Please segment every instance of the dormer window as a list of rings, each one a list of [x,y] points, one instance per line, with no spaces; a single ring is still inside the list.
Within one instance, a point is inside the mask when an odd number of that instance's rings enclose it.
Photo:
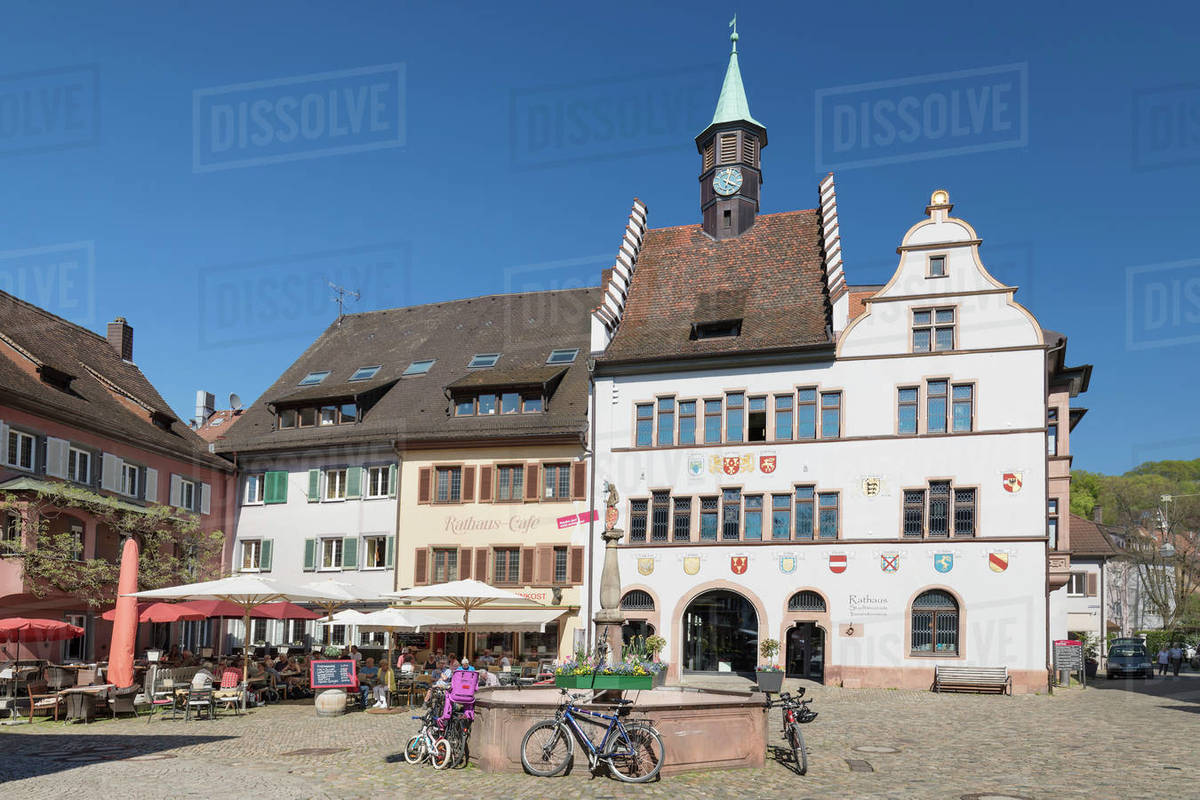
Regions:
[[[572,348],[570,349],[556,349],[551,352],[546,362],[548,365],[565,364],[573,363],[579,353],[579,348]]]
[[[320,384],[331,372],[327,370],[325,371],[316,371],[308,373],[298,384],[298,386],[311,386]]]
[[[736,337],[740,335],[742,323],[742,319],[734,319],[699,323],[693,323],[691,330],[690,339],[695,340]]]
[[[454,402],[454,417],[507,415],[539,413],[544,409],[544,400],[541,394],[524,391],[498,391],[491,390],[475,395],[457,397]]]
[[[359,367],[347,380],[352,382],[368,380],[376,375],[382,367],[379,364],[374,366],[367,366]]]
[[[357,422],[361,412],[355,402],[345,402],[306,407],[280,409],[277,414],[277,429],[284,429],[351,424]]]
[[[468,369],[489,368],[495,366],[501,354],[497,353],[487,353],[483,354],[475,354],[468,365]]]
[[[418,360],[414,361],[406,368],[402,374],[404,376],[422,375],[428,373],[437,359],[429,359],[427,360]]]

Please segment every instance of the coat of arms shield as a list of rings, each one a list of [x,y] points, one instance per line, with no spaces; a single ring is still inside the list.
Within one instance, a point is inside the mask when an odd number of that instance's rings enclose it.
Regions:
[[[637,559],[637,567],[639,575],[648,576],[654,571],[654,559],[651,557],[643,557]]]
[[[785,555],[779,557],[779,568],[781,573],[786,574],[791,574],[795,572],[797,565],[797,558],[793,555]]]
[[[686,556],[683,561],[683,566],[685,574],[690,575],[696,575],[700,568],[701,561],[699,556]]]
[[[748,556],[731,556],[731,571],[738,576],[746,572],[748,565]]]

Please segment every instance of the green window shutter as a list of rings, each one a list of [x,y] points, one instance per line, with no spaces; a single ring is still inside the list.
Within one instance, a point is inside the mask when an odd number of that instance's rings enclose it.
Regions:
[[[288,475],[287,471],[269,471],[265,473],[264,498],[264,504],[279,504],[286,503]]]
[[[267,572],[271,571],[271,566],[273,546],[273,539],[265,539],[261,541],[260,562],[260,571]]]
[[[357,561],[359,540],[355,537],[343,537],[342,569],[349,570],[357,569],[358,563]]]
[[[389,497],[395,498],[397,493],[397,464],[393,464],[389,466],[389,470],[388,487]]]
[[[316,538],[312,538],[304,540],[304,570],[309,571],[315,570],[316,566]]]
[[[395,536],[389,536],[386,541],[385,560],[385,566],[388,568],[394,568],[395,548]]]
[[[310,469],[308,473],[308,502],[319,502],[320,498],[320,488],[321,470],[317,469]]]
[[[362,468],[356,467],[347,467],[346,495],[347,499],[353,499],[362,497],[362,476],[363,472]]]

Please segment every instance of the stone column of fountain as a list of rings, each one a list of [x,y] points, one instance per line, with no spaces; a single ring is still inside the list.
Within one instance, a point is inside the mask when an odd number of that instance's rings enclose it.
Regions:
[[[621,586],[617,553],[617,542],[623,537],[623,532],[615,527],[619,514],[617,507],[619,497],[615,485],[605,481],[606,507],[604,530],[600,533],[605,543],[605,553],[600,582],[600,610],[593,616],[597,629],[597,650],[606,652],[609,663],[619,658],[622,646],[622,628],[625,618],[620,606]]]

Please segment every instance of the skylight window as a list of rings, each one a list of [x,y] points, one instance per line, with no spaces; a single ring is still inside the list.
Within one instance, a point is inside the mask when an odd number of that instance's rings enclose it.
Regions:
[[[693,323],[690,338],[696,340],[718,338],[736,337],[740,335],[742,324],[742,319],[735,319],[710,322]]]
[[[435,362],[435,358],[428,360],[420,360],[414,361],[401,373],[405,376],[427,374]]]
[[[300,386],[311,386],[319,384],[330,374],[330,371],[316,371],[308,373],[298,384]]]
[[[483,354],[475,354],[469,363],[467,368],[485,368],[495,366],[501,354],[497,353],[487,353]]]
[[[579,348],[573,348],[571,349],[556,349],[551,352],[547,360],[546,364],[566,364],[573,363],[579,353]]]
[[[351,382],[367,380],[373,377],[377,374],[381,367],[379,364],[375,366],[369,366],[359,367],[347,380]]]

